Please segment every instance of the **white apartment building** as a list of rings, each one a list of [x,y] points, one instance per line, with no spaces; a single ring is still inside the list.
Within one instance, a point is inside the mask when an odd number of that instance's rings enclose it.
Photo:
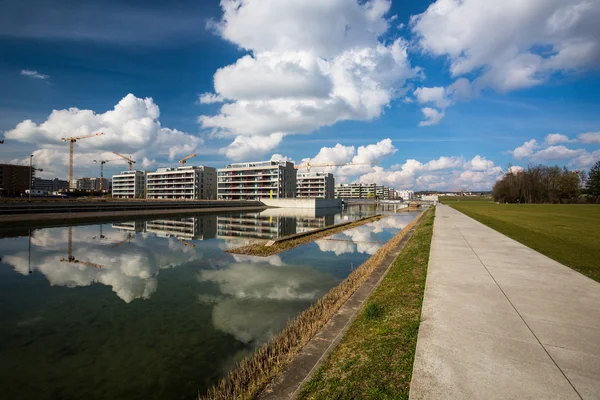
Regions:
[[[397,196],[405,201],[409,201],[413,199],[414,197],[414,191],[410,190],[399,190],[401,191],[397,191]]]
[[[315,172],[311,173],[297,173],[297,185],[296,198],[312,198],[333,199],[335,196],[335,180],[333,174],[322,172]]]
[[[203,166],[183,166],[185,167],[167,168],[159,168],[156,172],[146,172],[146,199],[215,199],[217,191],[216,178],[216,169],[211,167]]]
[[[262,161],[260,162],[252,162],[231,164],[223,168],[218,170],[217,194],[219,200],[244,200],[273,197],[274,198],[294,198],[296,195],[297,173],[293,163],[285,161]]]
[[[112,198],[144,198],[146,185],[145,182],[145,171],[124,171],[119,174],[112,176]]]
[[[343,184],[335,186],[335,198],[356,199],[374,199],[376,196],[376,191],[378,187],[374,184],[353,183],[351,184]],[[383,192],[383,187],[379,187],[382,194]]]

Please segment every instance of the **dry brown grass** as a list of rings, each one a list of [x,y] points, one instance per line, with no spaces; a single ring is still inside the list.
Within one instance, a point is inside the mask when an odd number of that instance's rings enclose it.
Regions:
[[[354,271],[342,282],[301,314],[270,342],[261,347],[251,356],[243,360],[228,375],[204,395],[199,396],[200,400],[256,399],[268,384],[293,358],[300,350],[326,323],[379,265],[413,227],[418,224],[424,213],[421,213],[399,233],[382,247],[370,258]]]
[[[316,240],[325,237],[368,223],[384,218],[381,214],[375,216],[359,220],[340,226],[333,226],[329,229],[327,229],[303,236],[274,243],[271,247],[264,246],[268,241],[262,241],[234,249],[226,250],[226,252],[237,254],[260,256],[270,256]]]

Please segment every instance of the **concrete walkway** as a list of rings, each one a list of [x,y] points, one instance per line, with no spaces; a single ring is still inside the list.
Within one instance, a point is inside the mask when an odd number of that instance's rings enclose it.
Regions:
[[[495,231],[447,206],[439,205],[437,209],[420,327],[410,394],[410,399],[600,399],[600,284],[557,262]]]

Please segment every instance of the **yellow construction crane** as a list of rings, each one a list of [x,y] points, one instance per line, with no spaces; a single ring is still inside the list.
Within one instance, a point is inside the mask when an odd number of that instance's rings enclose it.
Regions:
[[[103,189],[103,168],[104,164],[113,161],[117,161],[120,159],[114,159],[110,160],[94,160],[94,163],[99,163],[101,164],[100,185],[100,190],[102,193]]]
[[[67,259],[63,258],[60,259],[61,262],[65,262],[77,264],[80,264],[97,268],[103,268],[103,266],[99,264],[89,262],[75,259],[75,258],[72,253],[72,228],[70,225],[68,228],[68,257]]]
[[[355,163],[349,162],[351,163],[335,163],[319,164],[305,163],[295,166],[296,169],[306,168],[309,173],[312,167],[333,167],[351,165],[369,165],[378,164],[375,162],[359,163]]]
[[[115,154],[124,159],[128,163],[129,167],[129,171],[133,170],[132,169],[132,165],[137,162],[135,161],[130,157],[128,157],[117,152],[112,152]]]
[[[71,187],[72,182],[73,178],[74,150],[74,143],[78,140],[103,135],[103,132],[96,133],[87,135],[72,137],[65,138],[61,138],[62,141],[68,141],[70,146],[69,151],[69,187]]]
[[[188,159],[195,157],[197,155],[194,153],[185,157],[180,160],[179,161],[182,167],[184,166]]]

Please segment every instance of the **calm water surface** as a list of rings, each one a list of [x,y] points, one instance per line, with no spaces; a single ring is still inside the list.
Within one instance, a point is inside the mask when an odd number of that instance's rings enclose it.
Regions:
[[[173,218],[34,229],[0,229],[0,394],[5,399],[191,399],[225,374],[242,358],[267,341],[289,321],[339,282],[414,218],[414,213],[391,214],[387,218],[266,258],[228,254],[224,250],[256,241],[308,230],[373,214],[375,208],[363,206],[335,212],[272,209],[259,213],[190,216]]]

